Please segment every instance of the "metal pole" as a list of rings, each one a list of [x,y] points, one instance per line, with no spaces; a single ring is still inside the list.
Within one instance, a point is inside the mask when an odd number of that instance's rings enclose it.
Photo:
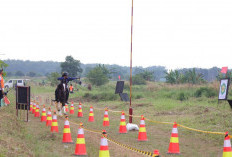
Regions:
[[[133,0],[132,0],[132,4],[131,17],[131,46],[130,61],[130,100],[129,115],[130,115],[129,118],[129,123],[132,123],[132,117],[133,111],[131,102],[132,96],[132,41],[133,27]]]

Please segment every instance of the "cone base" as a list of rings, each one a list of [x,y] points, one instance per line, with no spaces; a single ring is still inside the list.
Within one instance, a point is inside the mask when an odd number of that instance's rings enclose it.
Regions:
[[[141,139],[138,139],[138,141],[143,142],[144,141],[148,141],[148,139],[143,139],[145,140]]]
[[[177,153],[179,152],[173,153],[170,152],[166,153],[170,155],[173,154],[176,155],[174,154],[179,155],[180,153],[181,152]]]
[[[52,122],[46,122],[46,126],[51,126]]]
[[[61,143],[68,144],[74,144],[74,142],[72,141],[70,142],[63,142]]]
[[[45,119],[41,119],[41,122],[47,122],[47,120]]]
[[[79,155],[73,154],[72,156],[81,156],[79,157],[84,156],[86,156],[84,157],[89,156],[87,154]]]

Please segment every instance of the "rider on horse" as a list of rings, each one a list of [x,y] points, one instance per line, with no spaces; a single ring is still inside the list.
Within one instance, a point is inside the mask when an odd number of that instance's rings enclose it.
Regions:
[[[69,73],[65,72],[61,75],[63,76],[56,79],[60,80],[60,84],[58,85],[56,90],[55,93],[56,102],[62,104],[61,109],[63,109],[64,114],[65,112],[65,107],[64,107],[66,103],[68,103],[69,94],[68,83],[68,82],[79,78],[75,77],[68,77],[68,74]],[[62,115],[60,108],[57,105],[57,109],[60,115]]]

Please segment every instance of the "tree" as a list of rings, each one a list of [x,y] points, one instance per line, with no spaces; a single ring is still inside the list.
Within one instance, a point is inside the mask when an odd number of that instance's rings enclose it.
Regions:
[[[191,71],[191,69],[184,73],[186,74],[184,76],[185,82],[193,84],[199,84],[203,82],[204,82],[203,76],[204,75],[200,73],[196,73],[196,71],[194,67]]]
[[[165,75],[166,81],[167,83],[176,84],[184,83],[199,84],[203,82],[205,82],[205,80],[203,78],[203,74],[199,73],[196,72],[195,68],[193,69],[191,71],[191,69],[184,72],[184,75],[183,72],[180,72],[177,70],[174,71],[172,70],[168,72],[166,72],[166,77]]]
[[[153,74],[154,72],[146,70],[145,71],[141,73],[142,77],[147,81],[151,81],[153,78]]]
[[[99,86],[103,85],[109,82],[109,78],[110,72],[104,65],[99,65],[97,66],[88,72],[87,77],[90,82],[94,85]]]
[[[1,60],[0,61],[0,68],[2,69],[3,67],[3,69],[9,66],[7,65],[9,64],[7,64]],[[4,70],[3,75],[4,76],[6,76],[6,72]]]
[[[36,75],[36,73],[34,72],[29,72],[27,75],[30,77],[35,77]]]
[[[175,70],[176,71],[170,70],[172,71],[166,72],[166,77],[165,75],[166,81],[167,83],[176,84],[183,83],[183,76],[179,71]]]
[[[23,72],[21,71],[17,71],[15,74],[15,76],[25,76]]]
[[[72,56],[66,56],[65,61],[66,62],[62,62],[60,66],[61,66],[61,72],[68,72],[69,76],[71,77],[75,77],[79,74],[77,73],[82,73],[83,70],[82,69],[80,66],[80,62],[79,60],[75,60]]]
[[[49,74],[48,75],[47,77],[49,82],[51,82],[51,86],[55,86],[60,82],[56,79],[61,76],[60,75],[60,74],[56,72],[53,72]]]

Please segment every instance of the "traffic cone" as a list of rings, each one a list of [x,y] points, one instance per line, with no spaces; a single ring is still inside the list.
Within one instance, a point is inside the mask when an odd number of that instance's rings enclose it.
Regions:
[[[71,102],[70,113],[70,114],[74,114],[74,109],[73,102]]]
[[[151,157],[159,157],[160,153],[159,155],[159,150],[154,150],[153,156]]]
[[[125,114],[123,110],[122,113],[120,122],[119,133],[127,133],[126,123],[125,118]]]
[[[46,126],[51,126],[52,122],[51,108],[49,106],[48,114],[47,112],[47,117]]]
[[[141,115],[140,125],[138,137],[138,141],[147,141],[147,136],[145,124],[145,119],[143,115]]]
[[[40,117],[39,105],[37,103],[35,112],[34,117]]]
[[[170,143],[168,151],[168,154],[180,154],[179,147],[178,131],[177,127],[177,123],[175,121],[174,123],[171,136]]]
[[[30,112],[34,111],[33,110],[33,101],[31,101],[30,106]]]
[[[78,115],[78,117],[83,117],[82,108],[81,104],[82,106],[81,102],[79,102]]]
[[[105,108],[105,110],[103,122],[103,126],[109,126],[109,121],[108,112],[108,108]]]
[[[89,122],[93,122],[94,121],[94,117],[93,108],[91,105],[89,115]]]
[[[229,137],[228,132],[226,132],[225,135],[224,144],[223,153],[223,157],[232,157],[232,152],[231,148],[230,135]]]
[[[46,122],[47,120],[46,114],[45,105],[43,105],[43,108],[41,116],[41,122]]]
[[[52,132],[57,132],[58,134],[58,125],[57,118],[56,111],[54,111],[54,114],[52,118],[51,131]]]
[[[32,114],[35,114],[36,106],[36,101],[35,103],[34,101],[33,106]]]
[[[107,138],[106,140],[107,135],[105,130],[104,129],[102,135],[101,140],[99,153],[99,157],[110,157],[110,155],[108,147],[108,143]]]
[[[69,121],[68,120],[68,116],[66,116],[65,119],[66,119],[64,124],[63,137],[63,141],[61,142],[66,143],[73,143],[71,136],[70,127]]]
[[[79,126],[78,132],[76,144],[75,153],[74,155],[76,156],[83,155],[87,155],[86,150],[85,140],[84,133],[83,125],[84,124],[80,123],[80,128]]]
[[[69,109],[67,104],[65,104],[65,111],[68,112],[69,112]]]

